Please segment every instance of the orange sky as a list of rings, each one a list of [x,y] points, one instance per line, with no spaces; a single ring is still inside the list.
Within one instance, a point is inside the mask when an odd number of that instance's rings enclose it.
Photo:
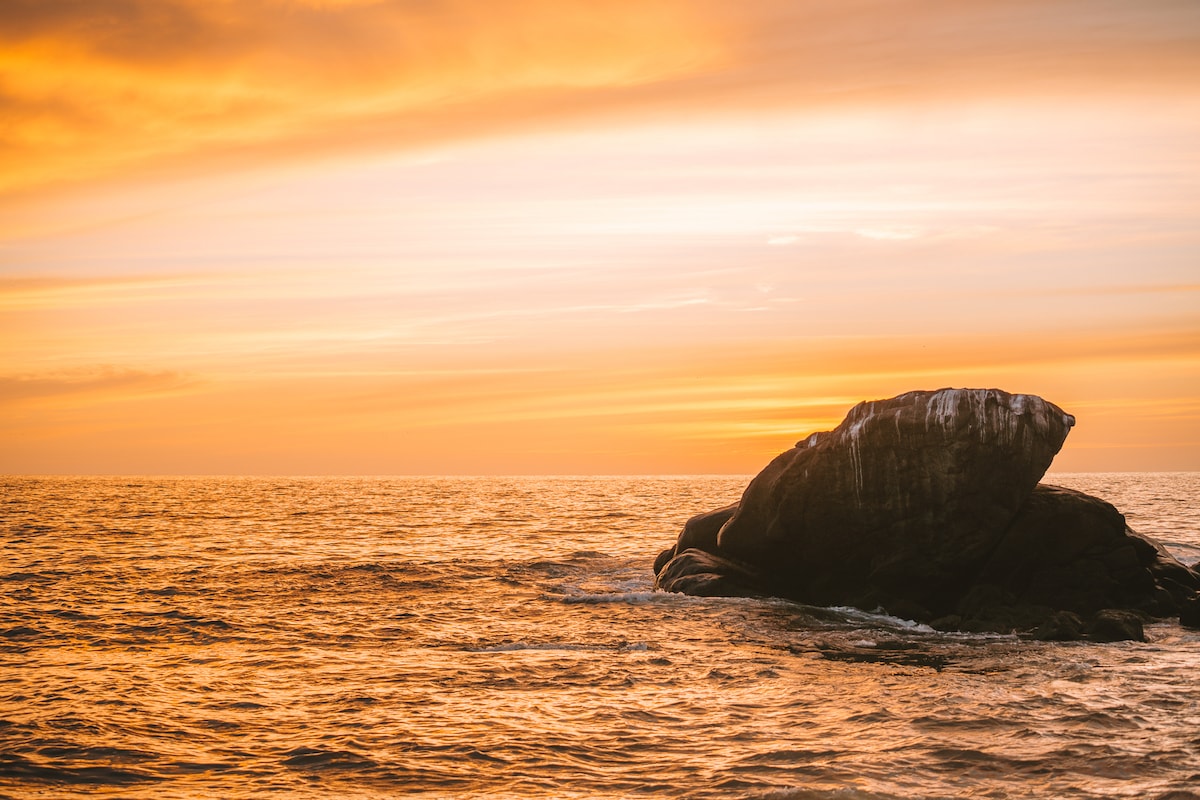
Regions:
[[[750,473],[810,431],[834,426],[855,402],[918,388],[983,385],[1043,395],[1079,418],[1055,470],[1200,470],[1200,4],[1112,0],[641,2],[302,0],[8,0],[0,6],[0,473]]]

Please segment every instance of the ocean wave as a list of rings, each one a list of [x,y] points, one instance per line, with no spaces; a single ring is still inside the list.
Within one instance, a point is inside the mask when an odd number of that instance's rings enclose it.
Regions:
[[[0,754],[0,778],[16,778],[28,781],[65,784],[80,784],[101,786],[108,785],[121,785],[160,781],[162,777],[138,770],[108,766],[83,766],[77,767],[60,765],[53,763],[39,763],[18,754]]]
[[[635,591],[631,592],[609,592],[554,595],[542,595],[541,599],[555,601],[567,604],[601,604],[616,603],[636,605],[653,604],[670,604],[687,603],[691,601],[703,601],[709,598],[698,598],[657,591]]]
[[[0,688],[0,798],[43,796],[66,800],[115,795],[130,800],[178,800],[195,797],[386,800],[399,795],[526,800],[647,797],[698,800],[882,800],[977,797],[1196,798],[1194,754],[1200,714],[1194,677],[1199,634],[1172,621],[1151,624],[1148,644],[1045,643],[998,635],[936,632],[902,617],[844,607],[822,608],[774,598],[701,598],[653,590],[648,537],[679,528],[688,509],[713,507],[744,489],[745,481],[663,480],[591,480],[149,481],[56,479],[18,482],[6,495],[9,520],[47,522],[54,535],[1,536],[7,562],[0,572],[0,658],[11,668]],[[1177,507],[1157,500],[1136,508],[1149,534],[1200,549],[1192,526],[1172,526]],[[1158,497],[1171,494],[1200,509],[1200,485],[1132,477]],[[528,489],[515,510],[540,522],[515,525],[496,513],[513,487]],[[594,515],[635,509],[639,520],[606,524]],[[162,511],[140,522],[126,512]]]
[[[281,763],[290,768],[310,770],[354,770],[375,768],[379,766],[377,762],[346,750],[324,750],[319,748],[299,747],[285,753]]]
[[[819,789],[794,788],[774,791],[764,794],[751,795],[747,800],[904,800],[895,795],[872,792],[854,788]]]
[[[749,606],[793,611],[808,618],[816,625],[827,623],[877,629],[889,629],[913,633],[942,635],[926,624],[890,615],[881,611],[870,612],[847,606],[811,606],[781,598],[765,597],[702,597],[658,590],[637,589],[629,591],[601,592],[572,591],[562,594],[543,594],[541,599],[571,604],[688,605],[719,606]]]
[[[491,645],[463,648],[469,652],[480,653],[495,653],[529,651],[554,652],[558,651],[569,652],[590,652],[639,651],[648,651],[651,647],[645,642],[619,642],[612,644],[589,643],[553,642],[529,642],[519,641]]]
[[[912,632],[934,634],[935,630],[926,624],[890,615],[882,611],[868,612],[857,608],[841,606],[827,607],[827,610],[841,614],[847,621],[859,621],[871,626],[899,629]]]

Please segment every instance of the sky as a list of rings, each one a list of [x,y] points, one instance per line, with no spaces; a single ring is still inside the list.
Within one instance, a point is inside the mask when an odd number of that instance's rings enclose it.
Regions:
[[[841,0],[636,0],[6,0],[0,7],[0,474],[750,474],[809,433],[834,427],[857,401],[950,385],[1039,394],[1078,418],[1054,471],[1200,470],[1200,5],[1192,0]]]

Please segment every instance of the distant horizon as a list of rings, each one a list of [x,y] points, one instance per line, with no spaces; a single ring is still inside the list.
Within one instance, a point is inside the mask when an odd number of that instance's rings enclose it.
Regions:
[[[1200,471],[1200,4],[898,0],[894,3],[682,0],[541,3],[368,0],[161,0],[153,4],[0,4],[0,106],[6,125],[0,140],[0,474],[410,475],[751,474],[808,432],[833,428],[856,402],[923,388],[977,386],[1042,396],[1079,420],[1056,464],[1068,472]]]
[[[524,478],[675,478],[681,479],[709,478],[752,479],[757,473],[549,473],[436,474],[402,473],[387,474],[351,473],[308,474],[200,473],[28,473],[0,473],[0,478],[139,478],[143,479],[164,478],[284,478],[307,479],[346,478],[415,478],[430,479],[451,478],[455,479]],[[1200,474],[1200,470],[1055,471],[1050,469],[1043,477],[1058,475],[1113,475]]]

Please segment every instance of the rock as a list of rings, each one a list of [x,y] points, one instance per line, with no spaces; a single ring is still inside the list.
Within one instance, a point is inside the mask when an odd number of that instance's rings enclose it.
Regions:
[[[678,554],[690,549],[697,549],[708,553],[717,554],[717,534],[721,527],[732,515],[737,507],[737,503],[726,507],[694,516],[687,521],[677,541],[676,545],[661,552],[655,561],[654,570],[656,576],[660,575],[667,564]]]
[[[718,535],[719,552],[754,565],[767,566],[780,594],[811,603],[868,606],[904,598],[936,614],[949,613],[1002,532],[1026,500],[1060,448],[1074,419],[1040,398],[991,390],[946,389],[935,392],[911,392],[889,400],[859,403],[833,432],[814,434],[774,460],[750,483],[737,510]]]
[[[1179,613],[1200,617],[1193,599],[1200,590],[1200,576],[1171,557],[1160,545],[1129,530],[1122,515],[1108,503],[1081,493],[1038,483],[1064,441],[1075,419],[1041,398],[989,389],[945,389],[933,392],[912,392],[887,400],[859,403],[833,431],[813,434],[773,460],[748,486],[739,503],[690,518],[676,544],[655,561],[656,583],[661,589],[699,594],[771,594],[814,605],[851,605],[965,630],[1041,630],[1044,636],[1069,635],[1071,619],[1055,612],[1095,618],[1096,637],[1115,630],[1116,622],[1097,615],[1105,609],[1128,609],[1156,616]]]
[[[764,594],[762,575],[718,554],[717,541],[718,531],[737,509],[737,503],[726,507],[696,515],[687,521],[674,547],[663,551],[655,561],[656,588],[702,596],[734,596]]]
[[[1056,611],[1048,619],[1033,632],[1033,638],[1045,641],[1076,641],[1081,639],[1083,635],[1083,622],[1079,615],[1069,611]]]
[[[676,547],[673,546],[664,550],[656,557],[653,568],[656,576],[661,573],[666,564],[676,555]]]
[[[995,583],[978,581],[972,584],[956,606],[957,614],[961,621],[957,629],[975,632],[991,631],[1008,633],[1021,630],[1032,630],[1046,621],[1053,614],[1054,608],[1023,602],[1009,587]]]
[[[692,547],[674,555],[656,576],[656,588],[671,592],[678,592],[696,596],[725,597],[760,596],[766,594],[764,581],[759,573],[751,567]]]
[[[1085,628],[1085,632],[1090,639],[1097,642],[1110,642],[1130,640],[1135,641],[1145,641],[1142,619],[1135,613],[1130,611],[1114,609],[1104,609],[1097,613]]]
[[[1163,550],[1160,545],[1137,535],[1127,527],[1124,517],[1113,505],[1075,490],[1040,484],[1008,527],[974,580],[1004,586],[1012,593],[1015,604],[1044,606],[1089,615],[1107,608],[1131,608],[1160,617],[1176,613],[1180,603],[1200,589],[1200,579]]]
[[[1182,602],[1179,621],[1181,625],[1191,628],[1200,628],[1200,596],[1194,596]]]
[[[1172,611],[1176,610],[1200,591],[1200,571],[1186,566],[1173,557],[1161,544],[1149,537],[1138,535],[1128,531],[1131,536],[1136,540],[1140,557],[1158,583],[1171,596],[1173,603]]]
[[[720,529],[732,516],[739,505],[735,503],[725,507],[693,516],[686,522],[673,551],[679,553],[692,548],[715,554],[719,552],[717,545],[717,536]],[[656,575],[660,570],[656,565]]]

